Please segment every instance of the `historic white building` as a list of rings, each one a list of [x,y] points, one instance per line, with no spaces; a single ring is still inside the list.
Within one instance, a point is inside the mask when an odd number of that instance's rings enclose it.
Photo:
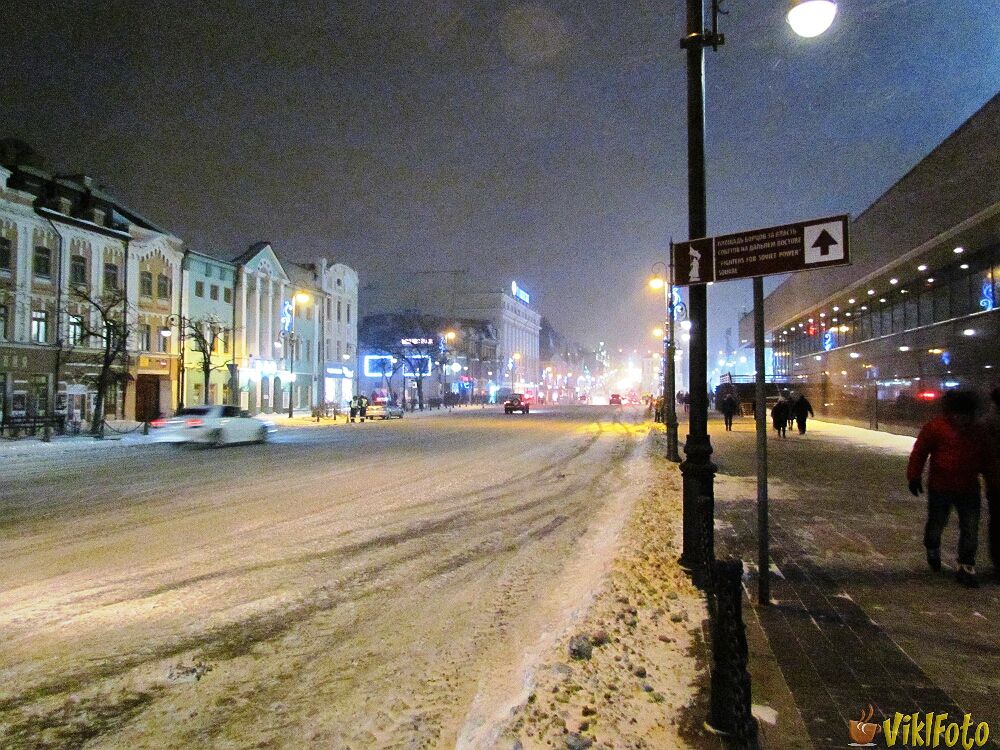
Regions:
[[[240,377],[240,404],[252,412],[278,412],[287,410],[290,397],[296,409],[305,409],[326,404],[342,406],[352,396],[357,346],[357,273],[343,264],[329,264],[325,258],[308,265],[280,261],[269,242],[255,243],[233,261],[238,267],[236,327],[237,355]]]

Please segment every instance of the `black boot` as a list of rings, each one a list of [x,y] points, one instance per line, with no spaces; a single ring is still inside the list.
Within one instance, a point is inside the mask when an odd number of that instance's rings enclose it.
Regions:
[[[962,585],[968,588],[979,588],[979,583],[974,566],[962,564],[956,574],[956,580]]]
[[[940,549],[927,549],[927,562],[931,570],[936,573],[941,571],[942,567],[940,553]]]

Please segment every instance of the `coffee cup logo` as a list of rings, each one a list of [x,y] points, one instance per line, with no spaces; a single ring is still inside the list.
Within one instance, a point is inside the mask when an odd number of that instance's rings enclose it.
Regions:
[[[852,741],[849,746],[859,747],[874,746],[873,740],[875,736],[881,728],[878,724],[870,723],[874,713],[873,707],[869,704],[866,711],[862,710],[858,721],[848,721],[849,734]]]

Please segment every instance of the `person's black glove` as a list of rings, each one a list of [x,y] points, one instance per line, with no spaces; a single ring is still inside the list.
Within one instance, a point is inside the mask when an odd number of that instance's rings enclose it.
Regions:
[[[914,479],[909,482],[909,491],[915,496],[919,496],[923,492],[923,488],[921,479],[919,477]]]

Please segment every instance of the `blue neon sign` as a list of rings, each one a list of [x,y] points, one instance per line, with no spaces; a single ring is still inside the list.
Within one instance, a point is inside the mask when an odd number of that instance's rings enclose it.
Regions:
[[[994,294],[991,280],[988,279],[983,282],[981,289],[981,297],[978,305],[986,311],[991,311],[994,307]]]
[[[521,300],[526,304],[530,304],[530,297],[529,293],[518,285],[516,281],[511,281],[511,292],[514,297]]]

